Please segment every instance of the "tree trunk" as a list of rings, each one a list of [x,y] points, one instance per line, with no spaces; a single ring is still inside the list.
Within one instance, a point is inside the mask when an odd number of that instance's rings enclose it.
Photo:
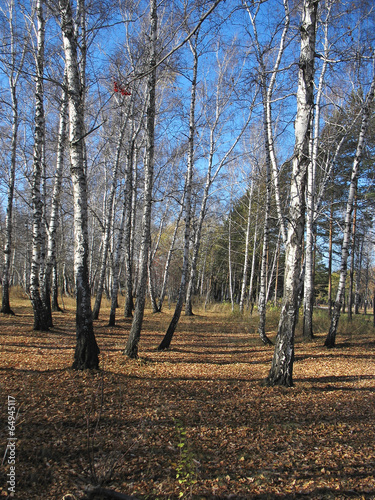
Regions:
[[[162,305],[164,300],[168,280],[170,263],[172,258],[173,253],[179,227],[180,221],[182,216],[184,205],[184,196],[181,201],[181,206],[175,225],[175,227],[167,257],[164,270],[162,287],[161,290],[158,301],[158,307],[159,313],[162,309]]]
[[[329,331],[324,345],[329,348],[333,348],[335,344],[338,324],[344,295],[347,272],[347,263],[349,251],[351,231],[351,222],[355,196],[357,188],[359,170],[359,166],[362,158],[362,154],[369,121],[371,105],[374,99],[375,87],[375,77],[373,77],[372,83],[368,94],[363,105],[361,126],[357,146],[356,153],[353,162],[351,179],[345,217],[344,230],[341,256],[340,275],[338,288]]]
[[[198,66],[198,56],[196,46],[191,46],[194,58],[193,73],[191,92],[190,112],[189,121],[189,141],[188,164],[187,172],[185,182],[184,194],[185,208],[185,223],[184,248],[181,279],[177,301],[174,314],[163,339],[158,347],[159,351],[164,350],[169,348],[183,308],[183,303],[186,296],[186,289],[189,260],[190,237],[191,225],[191,208],[192,184],[194,161],[194,150],[195,116],[196,92]]]
[[[229,215],[228,228],[228,271],[229,291],[232,313],[234,310],[234,304],[233,283],[232,261],[232,239],[231,235],[232,217],[232,210]]]
[[[224,103],[230,99],[230,95],[222,73],[220,73],[216,87],[216,95],[215,118],[210,128],[210,140],[208,165],[205,184],[197,226],[194,241],[190,270],[190,274],[187,289],[185,309],[185,316],[193,316],[192,305],[192,299],[195,287],[196,272],[200,247],[203,224],[206,216],[206,210],[210,189],[215,180],[241,138],[250,121],[255,100],[257,94],[254,92],[253,102],[249,109],[249,114],[241,130],[234,140],[231,145],[214,168],[217,152],[217,138],[214,136],[218,128],[220,129],[220,118],[225,107]],[[189,44],[194,55],[196,53],[196,48]]]
[[[118,173],[120,164],[121,153],[123,141],[128,121],[130,107],[128,106],[125,112],[125,118],[123,121],[118,138],[116,152],[115,162],[112,175],[112,179],[107,204],[107,210],[103,240],[99,277],[95,301],[93,311],[93,319],[97,321],[99,315],[107,267],[107,260],[110,244],[110,240],[113,218],[113,205],[117,184]]]
[[[260,286],[258,304],[258,312],[259,316],[258,331],[260,338],[264,345],[268,345],[272,344],[265,332],[266,316],[266,307],[267,269],[268,246],[269,242],[269,218],[271,199],[271,184],[270,161],[269,153],[266,149],[266,197],[264,211],[263,236],[263,246],[261,263]]]
[[[149,73],[147,85],[148,103],[146,125],[146,153],[143,209],[141,245],[139,263],[140,261],[140,274],[137,297],[133,320],[127,343],[125,350],[125,354],[131,358],[138,358],[138,346],[143,320],[147,288],[148,258],[150,243],[151,228],[152,194],[153,183],[154,153],[155,118],[156,102],[156,54],[157,32],[157,0],[150,0],[150,44]]]
[[[273,276],[275,272],[275,268],[277,268],[279,251],[280,250],[281,236],[281,231],[279,231],[277,242],[273,258],[272,265],[268,280],[266,296],[266,303],[268,303],[272,284]],[[276,277],[274,281],[277,281]]]
[[[268,50],[261,45],[261,41],[258,35],[256,18],[259,12],[258,7],[253,14],[246,0],[245,3],[251,22],[254,33],[256,49],[256,54],[259,65],[261,85],[263,112],[263,118],[266,160],[271,175],[272,170],[273,183],[274,187],[276,208],[283,241],[285,245],[287,235],[284,220],[284,215],[281,207],[281,203],[279,183],[279,173],[274,144],[274,133],[272,128],[274,124],[272,116],[272,106],[273,92],[281,61],[285,48],[290,21],[289,4],[288,0],[283,0],[284,10],[283,30],[280,38],[277,55],[275,62],[272,69],[267,68],[264,55]],[[261,329],[265,318],[260,320],[260,327]],[[264,338],[263,333],[260,338]]]
[[[64,160],[64,155],[66,135],[68,103],[66,89],[66,73],[63,83],[63,91],[61,101],[59,131],[58,136],[57,155],[56,168],[52,198],[51,205],[51,212],[48,230],[47,253],[45,269],[42,284],[42,299],[46,309],[49,313],[49,323],[52,327],[52,310],[59,310],[57,302],[57,290],[56,247],[56,236],[59,220],[59,214],[60,198]],[[51,306],[51,276],[54,271],[55,275],[55,290],[53,303]]]
[[[276,268],[275,279],[274,298],[274,306],[277,307],[278,286],[279,278],[279,273],[280,255],[280,245],[278,246],[277,257]]]
[[[333,250],[333,198],[331,201],[330,213],[329,226],[329,247],[328,252],[329,250],[328,261],[328,308],[329,318],[332,314],[332,272]]]
[[[356,280],[355,287],[355,314],[357,315],[359,314],[360,304],[360,288],[362,276],[362,263],[363,253],[364,237],[362,237],[360,243],[359,248],[360,246],[359,253],[357,260]]]
[[[52,301],[51,308],[52,306],[52,311],[56,312],[58,311],[62,312],[63,309],[59,306],[58,299],[58,289],[59,291],[58,282],[58,277],[57,264],[55,260],[52,271]]]
[[[253,311],[254,300],[253,299],[254,279],[256,268],[256,253],[258,233],[259,208],[259,188],[258,186],[257,205],[257,210],[255,222],[254,236],[253,245],[252,260],[250,276],[249,289],[249,295],[248,300],[249,300],[251,315]]]
[[[307,192],[306,196],[307,202],[306,229],[305,259],[304,266],[305,271],[304,278],[304,303],[303,326],[303,338],[310,341],[313,337],[313,321],[314,287],[314,224],[316,216],[316,174],[320,133],[320,118],[321,102],[327,66],[327,60],[329,56],[328,23],[332,5],[328,2],[327,9],[327,13],[324,25],[324,58],[321,72],[319,78],[315,107],[315,115],[313,133],[311,139],[311,161],[308,166],[307,181]]]
[[[99,349],[94,335],[91,305],[91,297],[89,281],[88,254],[89,247],[88,240],[87,191],[87,182],[84,158],[84,119],[83,96],[84,90],[81,85],[77,54],[77,42],[70,0],[60,0],[61,28],[62,32],[68,83],[69,129],[71,174],[73,189],[75,243],[74,248],[74,264],[76,291],[76,347],[74,356],[73,369],[99,369]]]
[[[152,272],[152,265],[159,247],[162,234],[169,207],[169,203],[167,203],[164,213],[161,219],[157,239],[152,250],[150,249],[149,261],[148,270],[148,280],[149,292],[153,313],[157,313],[160,312],[157,301],[156,293],[155,293],[153,277]]]
[[[137,169],[137,152],[134,150],[135,158],[131,157],[131,170],[129,170],[129,182],[127,190],[128,196],[126,211],[125,230],[124,234],[125,244],[125,260],[126,290],[126,294],[124,310],[124,318],[132,318],[134,308],[133,293],[133,255],[134,245],[132,236],[135,229],[136,205]]]
[[[352,235],[351,256],[350,277],[348,297],[348,321],[351,322],[352,320],[353,299],[354,279],[355,254],[356,242],[356,227],[357,205],[357,195],[356,193],[354,203],[354,210],[352,228]]]
[[[119,232],[113,261],[113,280],[111,292],[111,305],[109,318],[109,322],[108,326],[115,326],[116,316],[116,309],[118,305],[118,297],[120,266],[120,260],[122,252],[124,231],[125,219],[126,215],[127,199],[130,195],[125,187],[122,216],[121,217]],[[127,186],[127,177],[129,174],[129,163],[128,161],[125,177],[125,186]],[[132,168],[130,165],[130,169]]]
[[[297,114],[295,122],[295,143],[291,182],[289,224],[286,250],[285,275],[283,301],[275,347],[271,368],[265,384],[272,386],[276,385],[293,386],[294,339],[295,327],[298,315],[298,299],[304,230],[305,208],[305,192],[307,169],[309,161],[309,149],[313,108],[314,108],[314,65],[316,30],[316,19],[318,0],[304,0],[301,30],[301,49],[299,65],[297,100]]]
[[[154,288],[154,284],[152,274],[152,259],[151,253],[150,251],[148,266],[148,282],[149,294],[152,307],[153,313],[158,313],[159,311],[158,306],[156,301],[156,297]]]
[[[251,181],[250,191],[248,199],[249,206],[248,204],[247,223],[245,241],[245,245],[244,264],[242,282],[240,299],[239,306],[240,311],[242,314],[244,307],[245,295],[248,276],[248,261],[249,257],[250,235],[251,222],[252,208],[252,204],[253,186],[255,182]]]
[[[1,313],[6,314],[14,315],[14,313],[10,306],[10,270],[11,258],[12,236],[12,223],[13,203],[15,180],[17,145],[18,123],[18,105],[16,93],[16,87],[12,77],[10,80],[11,84],[12,112],[12,127],[11,150],[11,156],[10,175],[8,189],[7,209],[6,213],[5,228],[4,255],[4,260],[2,282],[2,302]]]
[[[13,1],[9,5],[10,49],[9,55],[10,71],[8,76],[11,98],[12,121],[11,128],[10,167],[7,200],[7,204],[4,237],[4,259],[2,279],[2,298],[1,313],[6,314],[14,315],[14,311],[10,308],[10,275],[11,259],[12,237],[12,219],[17,155],[18,130],[19,122],[17,91],[18,80],[22,72],[26,54],[29,47],[29,41],[30,31],[24,38],[24,44],[21,51],[17,50],[14,24],[12,20],[15,13],[15,2]],[[26,275],[25,284],[25,290],[29,293],[28,281]]]
[[[42,3],[42,1],[38,0],[36,9],[37,15],[37,48],[36,65],[35,118],[34,144],[33,165],[32,199],[33,215],[33,228],[32,259],[30,283],[30,294],[34,315],[34,330],[48,331],[50,324],[50,320],[48,312],[45,308],[41,295],[40,279],[41,259],[41,252],[43,244],[42,225],[43,205],[40,192],[45,134],[43,74],[44,72],[44,47],[45,25]]]

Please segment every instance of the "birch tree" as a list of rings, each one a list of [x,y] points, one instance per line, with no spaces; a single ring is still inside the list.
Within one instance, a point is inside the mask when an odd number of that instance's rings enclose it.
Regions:
[[[258,327],[258,332],[262,342],[266,345],[271,343],[265,332],[266,314],[267,284],[267,260],[269,241],[270,209],[271,209],[271,182],[273,181],[278,218],[281,230],[282,237],[285,244],[287,238],[284,220],[284,216],[281,205],[279,182],[279,172],[274,144],[274,138],[272,112],[271,106],[272,102],[274,89],[282,58],[285,49],[286,39],[289,28],[289,4],[288,0],[284,0],[284,19],[282,32],[280,38],[275,61],[272,69],[268,69],[266,62],[268,57],[269,47],[262,45],[259,38],[258,31],[257,20],[262,2],[255,3],[252,8],[245,2],[246,7],[253,30],[261,91],[262,93],[264,138],[265,147],[266,193],[263,229],[263,244],[260,279],[260,287],[258,303],[259,322]],[[273,180],[271,177],[272,170]],[[271,46],[270,42],[266,42]]]
[[[112,229],[113,217],[113,208],[118,179],[118,174],[120,166],[122,147],[127,126],[130,108],[130,103],[123,102],[122,105],[127,107],[122,113],[120,129],[117,141],[113,170],[109,193],[106,205],[107,205],[107,212],[105,216],[104,232],[98,284],[95,302],[93,310],[93,318],[94,320],[98,319],[104,286],[105,277],[107,268],[107,260],[110,243],[110,238]]]
[[[99,365],[99,350],[94,334],[91,304],[91,296],[89,282],[88,255],[89,242],[88,237],[87,190],[87,179],[85,170],[84,123],[84,107],[83,102],[84,90],[82,86],[78,60],[78,46],[72,9],[71,0],[59,0],[59,9],[67,78],[68,101],[69,111],[69,145],[71,174],[73,189],[74,217],[74,264],[76,295],[76,346],[73,365],[73,369],[97,369]]]
[[[3,273],[2,278],[2,300],[1,313],[15,315],[10,306],[10,274],[12,243],[12,225],[13,203],[17,162],[17,151],[19,120],[18,91],[18,87],[24,64],[28,43],[29,34],[26,29],[26,36],[23,44],[18,52],[17,47],[18,40],[17,35],[16,8],[15,1],[11,0],[8,5],[8,10],[3,5],[2,14],[8,20],[9,28],[10,61],[3,60],[2,65],[4,73],[8,76],[10,95],[11,117],[11,137],[9,167],[9,171],[5,227]],[[19,58],[16,56],[20,54]]]
[[[318,0],[304,0],[303,4],[302,21],[300,29],[301,39],[301,47],[299,63],[297,98],[297,115],[295,121],[295,142],[290,190],[290,204],[288,234],[287,236],[283,300],[271,369],[265,383],[271,386],[278,385],[293,386],[294,339],[295,327],[298,315],[298,295],[300,287],[300,276],[305,219],[305,195],[307,168],[310,161],[309,151],[312,117],[314,105],[314,66],[316,31],[316,21]]]
[[[140,273],[136,302],[133,319],[125,351],[126,355],[131,358],[138,358],[138,345],[142,326],[147,290],[148,264],[148,258],[150,243],[150,234],[152,203],[153,174],[154,170],[154,145],[155,123],[156,95],[157,47],[156,49],[158,24],[157,11],[157,0],[150,0],[150,11],[149,58],[147,66],[148,70],[147,87],[146,137],[146,154],[144,179],[142,225],[141,246],[139,259]]]
[[[338,324],[345,291],[345,287],[347,272],[347,263],[349,252],[351,236],[351,231],[352,215],[358,180],[359,168],[361,162],[371,109],[374,100],[375,90],[375,75],[373,77],[370,88],[363,105],[362,112],[362,117],[356,152],[353,161],[349,191],[346,207],[342,246],[339,283],[332,313],[329,331],[324,344],[326,347],[331,348],[335,346],[336,337]]]
[[[262,44],[258,31],[258,25],[261,21],[262,17],[260,13],[261,6],[265,2],[253,2],[250,6],[247,0],[242,0],[248,13],[253,32],[256,57],[258,65],[257,70],[262,97],[263,115],[264,138],[267,172],[267,177],[271,179],[271,171],[275,194],[275,199],[279,223],[281,230],[282,239],[285,245],[287,237],[283,210],[281,206],[281,200],[279,180],[279,170],[275,148],[274,129],[273,131],[274,123],[272,111],[272,105],[274,97],[274,90],[278,75],[281,71],[280,67],[286,46],[290,22],[289,4],[289,0],[283,0],[284,15],[282,23],[277,23],[276,31],[272,35],[272,41],[268,40]],[[279,30],[279,26],[282,27],[278,45],[275,49],[276,51],[276,56],[272,67],[268,67],[268,61],[273,42],[276,37]]]
[[[311,161],[308,166],[307,179],[306,202],[306,235],[305,250],[304,273],[304,294],[303,335],[305,339],[313,339],[313,320],[314,285],[313,266],[314,236],[314,227],[317,217],[317,209],[323,195],[323,190],[328,177],[323,175],[319,196],[316,195],[316,180],[318,164],[318,153],[320,133],[321,109],[327,69],[330,55],[329,50],[330,45],[329,40],[329,29],[333,4],[332,0],[328,0],[325,4],[326,8],[325,17],[320,20],[323,27],[323,52],[320,56],[322,57],[323,61],[318,81],[315,102],[315,114],[312,129],[310,148]],[[329,176],[335,162],[330,162],[328,164]],[[342,142],[338,141],[338,147],[341,147]],[[335,157],[337,157],[338,149]]]
[[[56,169],[54,177],[54,183],[51,204],[51,212],[49,220],[49,224],[47,230],[47,251],[45,269],[42,284],[42,298],[49,320],[50,327],[52,325],[52,317],[51,310],[59,310],[56,294],[53,302],[51,306],[51,277],[56,267],[56,242],[59,219],[60,200],[64,160],[64,155],[66,143],[67,121],[68,101],[66,89],[67,81],[65,72],[62,89],[57,147],[56,164]]]
[[[198,66],[199,58],[197,48],[198,35],[196,35],[193,42],[190,46],[193,56],[193,71],[191,83],[189,122],[188,147],[187,170],[185,178],[184,195],[185,224],[183,257],[181,279],[179,288],[177,301],[174,314],[162,341],[158,347],[159,351],[165,350],[169,348],[182,311],[186,293],[187,279],[189,260],[191,217],[192,185],[194,162],[194,141],[196,130],[196,123],[195,118]]]
[[[233,134],[234,138],[227,146],[223,146],[223,131],[225,124],[231,120],[236,112],[228,113],[236,94],[239,82],[242,76],[242,67],[235,64],[234,45],[226,50],[223,55],[218,49],[216,54],[217,66],[217,80],[215,86],[215,106],[212,118],[209,112],[205,111],[209,137],[207,159],[207,167],[202,199],[196,226],[186,298],[185,313],[188,317],[192,315],[192,299],[195,286],[195,281],[203,226],[207,211],[207,206],[212,188],[224,168],[234,160],[234,152],[249,124],[253,113],[254,104],[258,93],[257,87],[253,92],[252,99],[249,104],[248,113],[244,118],[240,130]],[[232,82],[228,89],[228,81]],[[204,102],[202,107],[207,108]]]
[[[248,271],[250,243],[250,235],[252,212],[252,207],[254,184],[254,180],[250,180],[250,186],[248,196],[248,208],[246,225],[245,242],[244,266],[239,305],[240,312],[242,313],[244,309],[245,295],[248,276]]]
[[[45,136],[44,95],[44,87],[43,83],[44,73],[44,52],[45,30],[45,23],[42,0],[38,0],[36,6],[37,28],[36,80],[35,103],[35,118],[34,141],[33,164],[32,195],[33,220],[32,225],[32,232],[33,236],[32,247],[32,257],[30,281],[30,294],[34,315],[34,329],[37,330],[47,331],[51,325],[50,317],[42,299],[40,283],[42,260],[41,252],[43,244],[43,235],[44,227],[42,227],[43,219],[43,203],[41,195],[41,179],[43,168],[44,158]]]

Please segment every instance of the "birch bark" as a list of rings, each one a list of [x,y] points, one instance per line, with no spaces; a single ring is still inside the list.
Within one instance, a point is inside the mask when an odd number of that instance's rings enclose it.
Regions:
[[[254,234],[253,245],[252,259],[250,276],[248,302],[249,300],[251,315],[253,311],[254,300],[253,299],[254,281],[256,262],[256,254],[258,234],[259,207],[259,200],[260,198],[259,193],[260,189],[258,184],[257,203],[257,210],[256,214]]]
[[[160,293],[158,300],[158,311],[161,311],[165,296],[167,287],[169,272],[170,265],[174,249],[178,231],[183,212],[184,204],[184,196],[183,196],[180,204],[180,208],[175,225],[175,226],[167,256],[166,262],[164,268],[163,281]]]
[[[63,90],[61,100],[57,152],[56,167],[51,205],[51,209],[50,220],[48,228],[47,251],[45,270],[42,286],[43,302],[49,315],[50,326],[52,326],[52,319],[51,310],[59,310],[57,302],[57,292],[55,296],[54,302],[51,307],[50,287],[51,289],[51,276],[54,269],[56,269],[56,236],[59,220],[60,197],[64,162],[64,155],[66,138],[67,116],[68,105],[66,87],[66,72],[63,83]]]
[[[312,117],[314,105],[314,65],[316,30],[316,21],[318,0],[304,0],[301,29],[301,48],[299,64],[297,99],[297,114],[295,122],[295,144],[291,178],[289,223],[286,249],[286,253],[283,300],[274,354],[270,371],[265,383],[271,386],[278,385],[293,386],[294,338],[295,327],[298,315],[298,298],[305,216],[305,193],[307,170],[310,160],[309,151]]]
[[[132,237],[134,232],[136,216],[137,198],[137,151],[133,146],[132,151],[134,151],[131,163],[131,170],[129,170],[129,182],[127,190],[128,194],[124,237],[125,241],[125,257],[126,279],[126,297],[124,309],[124,317],[132,318],[134,308],[133,293],[133,267],[134,241]]]
[[[257,58],[259,63],[260,78],[260,82],[262,94],[264,132],[266,155],[266,160],[268,167],[272,173],[272,179],[274,186],[276,206],[283,242],[285,245],[287,238],[287,233],[284,220],[284,214],[281,206],[281,202],[279,180],[279,171],[274,144],[274,132],[272,127],[273,121],[271,104],[277,75],[280,70],[280,66],[286,43],[286,39],[290,24],[289,1],[283,0],[284,14],[283,27],[280,39],[276,58],[272,69],[267,69],[265,58],[268,48],[262,47],[258,34],[257,25],[257,17],[262,3],[261,1],[256,5],[254,13],[246,0],[243,0],[247,10],[253,30],[255,42]]]
[[[99,277],[97,291],[93,311],[93,318],[94,320],[98,319],[99,315],[105,279],[107,264],[108,251],[110,247],[110,240],[113,218],[113,204],[117,185],[119,166],[120,168],[121,153],[123,142],[128,120],[130,105],[128,105],[125,111],[125,117],[121,126],[117,142],[115,161],[111,179],[110,190],[107,202],[107,209],[104,232]]]
[[[12,118],[11,133],[10,162],[6,213],[5,226],[4,251],[4,257],[2,281],[2,300],[1,313],[6,314],[14,315],[14,311],[10,308],[10,274],[11,260],[12,234],[13,230],[12,225],[13,204],[17,158],[17,152],[19,117],[18,107],[17,88],[22,71],[25,58],[29,32],[25,38],[25,42],[21,51],[20,63],[17,65],[15,56],[17,51],[16,46],[16,34],[13,20],[15,13],[15,2],[11,1],[9,7],[10,50],[10,66],[8,78],[9,82],[11,99]]]
[[[341,254],[341,259],[339,283],[331,318],[331,322],[328,334],[324,345],[329,348],[335,347],[337,329],[344,297],[347,272],[347,265],[351,236],[351,229],[352,215],[359,174],[359,168],[362,157],[363,149],[369,121],[371,106],[374,100],[375,90],[375,76],[374,76],[367,96],[362,109],[362,118],[360,131],[355,155],[352,167],[351,179],[345,216],[343,240]]]
[[[304,305],[303,328],[303,335],[305,339],[313,339],[313,314],[314,292],[313,265],[314,239],[314,224],[316,216],[316,176],[320,126],[320,114],[323,89],[327,67],[327,60],[329,56],[329,41],[328,32],[330,15],[332,6],[331,2],[328,2],[326,17],[324,21],[324,56],[322,68],[320,73],[315,105],[315,112],[313,132],[311,139],[311,162],[309,163],[307,177],[307,189],[306,198],[307,202],[306,229],[305,260],[304,264],[305,268],[304,281]]]
[[[269,241],[269,219],[271,200],[271,183],[270,160],[269,154],[266,151],[266,195],[264,211],[263,234],[263,245],[261,261],[260,284],[258,303],[258,312],[259,316],[258,331],[259,336],[264,345],[271,345],[272,343],[265,333],[266,315],[266,307],[267,269],[267,261]]]
[[[354,280],[355,252],[356,254],[356,230],[357,208],[357,194],[355,194],[354,205],[353,221],[352,226],[352,235],[351,256],[351,260],[349,281],[348,302],[348,322],[352,321],[353,298]]]
[[[131,329],[125,350],[125,354],[131,358],[138,358],[138,346],[143,320],[147,288],[148,264],[148,258],[150,243],[150,234],[152,203],[153,173],[154,167],[154,145],[155,123],[156,97],[156,54],[157,32],[157,0],[150,0],[150,47],[148,67],[149,71],[147,86],[148,102],[146,124],[146,153],[143,209],[141,245],[139,263],[140,261],[140,273],[137,297]]]
[[[192,184],[194,161],[194,137],[196,129],[195,116],[196,96],[196,92],[198,68],[198,54],[196,49],[197,35],[195,38],[195,44],[190,44],[194,58],[191,91],[191,95],[189,121],[189,132],[188,141],[189,145],[188,156],[188,163],[184,190],[185,212],[185,225],[183,258],[181,279],[178,296],[174,314],[163,339],[158,347],[159,351],[168,349],[170,345],[181,314],[186,294],[187,278],[189,262],[190,235],[191,229],[191,208]]]
[[[254,183],[255,182],[251,181],[250,190],[248,198],[248,207],[247,220],[245,240],[245,245],[244,264],[242,281],[240,298],[239,307],[241,313],[243,312],[248,274],[248,261],[249,257],[250,237],[251,220],[252,210],[252,202]]]
[[[37,24],[37,40],[36,73],[35,108],[35,118],[34,141],[33,164],[32,197],[33,216],[32,231],[32,257],[30,281],[30,295],[34,316],[34,330],[48,331],[50,324],[49,317],[41,296],[40,276],[41,262],[41,253],[43,245],[42,225],[43,205],[41,194],[41,178],[43,167],[43,153],[45,137],[44,94],[43,76],[44,70],[44,53],[45,23],[43,9],[42,0],[38,0],[36,8]]]
[[[73,369],[97,369],[99,365],[99,349],[94,335],[91,305],[91,297],[89,279],[88,257],[89,253],[87,202],[87,182],[84,157],[84,123],[83,90],[81,84],[77,51],[77,42],[72,11],[71,0],[59,0],[59,7],[61,19],[61,25],[68,85],[69,125],[69,143],[71,174],[73,189],[74,217],[74,263],[76,294],[76,346],[73,365]]]

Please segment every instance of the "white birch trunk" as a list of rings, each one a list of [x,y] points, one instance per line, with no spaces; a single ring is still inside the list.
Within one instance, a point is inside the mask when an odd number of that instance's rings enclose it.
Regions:
[[[122,123],[117,143],[115,160],[110,188],[110,190],[107,201],[107,205],[104,234],[103,237],[103,243],[97,291],[93,312],[93,318],[94,320],[98,319],[101,303],[107,267],[107,259],[111,241],[110,240],[113,218],[113,211],[115,194],[117,186],[119,166],[120,168],[121,153],[124,137],[128,121],[130,107],[128,106],[125,112],[125,118]]]
[[[364,144],[369,122],[371,106],[374,99],[375,91],[375,77],[374,75],[370,89],[363,106],[362,111],[362,121],[355,156],[353,161],[350,186],[349,191],[345,217],[343,240],[341,254],[340,277],[336,297],[332,314],[330,328],[324,344],[326,347],[331,348],[335,346],[337,330],[339,320],[345,291],[345,287],[347,272],[347,263],[349,252],[351,236],[351,227],[353,207],[357,188],[360,162],[361,162]]]
[[[314,244],[314,222],[316,218],[316,175],[318,152],[320,133],[320,117],[321,101],[323,93],[323,88],[327,66],[327,59],[329,55],[329,48],[328,31],[331,8],[330,1],[327,6],[327,11],[324,29],[324,58],[322,68],[320,73],[318,87],[315,104],[315,112],[313,132],[311,139],[311,161],[308,166],[307,179],[307,188],[306,199],[307,203],[306,210],[306,233],[305,254],[304,267],[305,265],[304,280],[304,298],[303,335],[305,339],[313,339],[313,315],[314,293],[313,260]]]
[[[45,273],[43,279],[43,301],[50,317],[50,322],[52,322],[51,310],[59,310],[57,302],[57,291],[55,294],[55,300],[51,308],[50,297],[50,287],[52,271],[56,268],[56,237],[59,221],[59,216],[60,198],[64,160],[64,156],[66,137],[68,103],[66,89],[66,74],[63,83],[63,90],[61,99],[59,128],[58,137],[57,152],[56,167],[52,197],[50,219],[48,227],[47,252],[45,269]]]
[[[269,236],[269,218],[271,202],[271,183],[270,160],[269,155],[266,150],[266,196],[264,210],[263,237],[263,245],[261,261],[260,283],[258,303],[258,312],[259,316],[258,331],[259,336],[264,345],[270,345],[271,343],[265,332],[266,318],[266,299],[267,277]]]
[[[94,335],[89,280],[88,255],[89,246],[88,231],[87,196],[87,182],[84,157],[84,123],[83,90],[81,86],[77,52],[77,43],[72,14],[72,6],[70,0],[60,0],[60,7],[61,25],[68,85],[69,123],[69,142],[71,174],[73,189],[74,217],[74,263],[76,294],[76,346],[73,365],[73,369],[97,369],[99,365],[99,349]]]
[[[228,273],[229,287],[229,291],[232,313],[234,310],[234,299],[233,292],[232,259],[232,240],[231,236],[232,224],[232,213],[231,211],[229,215],[228,226]]]
[[[272,176],[274,187],[276,205],[279,223],[284,244],[286,243],[287,235],[284,219],[284,214],[281,205],[279,178],[279,172],[274,144],[274,138],[272,112],[271,106],[276,77],[279,71],[281,61],[285,48],[287,34],[289,30],[290,19],[289,6],[289,0],[283,0],[284,14],[283,30],[280,38],[277,56],[272,69],[268,71],[264,58],[264,49],[261,45],[258,34],[256,19],[262,2],[258,3],[254,14],[247,2],[245,2],[246,8],[250,19],[254,34],[258,60],[261,74],[260,78],[261,80],[263,109],[264,111],[263,115],[265,136],[265,144],[267,159]]]
[[[307,170],[310,161],[309,151],[312,117],[314,106],[314,65],[316,30],[316,20],[318,0],[304,0],[301,30],[301,50],[299,64],[297,99],[297,114],[295,122],[295,144],[291,178],[289,224],[286,252],[283,301],[272,365],[266,383],[271,386],[276,385],[293,386],[294,339],[295,327],[298,315],[298,296],[300,281],[300,275],[305,216],[305,193]]]
[[[252,212],[252,202],[254,182],[251,181],[250,191],[248,199],[248,203],[249,203],[248,207],[247,220],[245,241],[245,245],[244,264],[242,281],[240,298],[239,307],[241,313],[243,312],[248,274],[248,265],[250,241],[251,218]]]
[[[181,207],[175,224],[175,228],[173,234],[164,269],[163,281],[158,301],[158,308],[159,312],[161,311],[166,292],[169,274],[169,270],[172,257],[174,249],[178,231],[184,207],[184,196],[181,201]]]
[[[41,256],[43,244],[42,226],[43,204],[41,196],[41,179],[43,167],[43,156],[45,132],[43,75],[44,71],[44,51],[45,23],[42,2],[42,0],[38,0],[36,8],[37,22],[37,39],[36,72],[35,109],[35,118],[34,141],[33,164],[32,199],[33,214],[32,231],[32,256],[30,282],[30,294],[34,316],[34,330],[48,331],[50,324],[48,315],[42,300],[40,282]]]
[[[194,59],[191,92],[189,123],[189,136],[188,140],[189,144],[187,173],[186,174],[184,191],[185,211],[185,223],[184,246],[182,269],[181,279],[177,301],[174,314],[163,339],[158,347],[159,351],[168,349],[170,345],[180,317],[186,295],[186,290],[189,262],[190,237],[191,227],[191,211],[192,185],[194,162],[194,137],[196,128],[195,119],[196,91],[198,68],[198,54],[195,46],[190,45],[192,50]]]
[[[15,182],[16,164],[17,141],[18,129],[18,106],[15,81],[11,81],[12,120],[11,156],[10,163],[10,174],[7,197],[7,204],[5,226],[4,257],[2,284],[2,302],[1,313],[14,315],[14,313],[10,306],[10,271],[11,259],[12,237],[12,223],[13,203]]]
[[[250,305],[251,314],[252,314],[254,301],[253,300],[253,294],[255,270],[256,253],[258,233],[259,210],[259,186],[258,189],[258,194],[257,199],[258,197],[257,210],[255,224],[253,244],[252,260],[251,267],[249,286],[249,293],[248,298]]]
[[[30,32],[26,34],[18,64],[16,60],[17,51],[14,24],[15,4],[14,0],[12,0],[9,5],[10,52],[10,67],[8,76],[11,98],[12,121],[11,130],[10,164],[8,186],[6,216],[5,220],[4,255],[2,282],[2,300],[1,313],[6,314],[14,315],[14,311],[10,308],[10,275],[11,259],[12,237],[12,223],[13,203],[15,183],[17,146],[18,140],[18,131],[19,121],[17,91],[17,87],[20,76],[22,72],[29,40]],[[27,284],[28,279],[25,279],[25,290],[29,291]]]
[[[269,274],[267,287],[266,298],[266,303],[268,303],[270,294],[271,287],[273,279],[273,276],[275,272],[275,267],[276,269],[277,265],[278,256],[280,248],[280,243],[281,231],[280,229],[278,236],[277,242],[274,254],[270,273]],[[276,278],[275,281],[277,281]]]
[[[189,280],[187,288],[185,311],[185,315],[189,316],[193,316],[192,305],[192,299],[194,291],[196,272],[200,247],[203,225],[206,214],[206,209],[212,184],[214,183],[221,170],[226,163],[241,138],[249,123],[252,115],[253,106],[256,98],[256,93],[254,93],[253,103],[250,107],[248,116],[241,130],[231,145],[216,166],[214,168],[214,160],[216,152],[216,144],[217,140],[215,136],[216,129],[219,124],[220,120],[222,102],[221,97],[223,81],[219,78],[216,90],[216,100],[215,119],[210,131],[210,145],[208,165],[205,184],[198,221],[194,241]]]
[[[157,25],[157,0],[150,0],[150,52],[148,65],[149,73],[147,85],[148,102],[146,126],[146,151],[144,193],[140,258],[140,274],[136,304],[131,328],[125,350],[125,354],[131,358],[138,358],[138,348],[143,320],[147,288],[148,258],[150,243],[150,234],[152,203],[153,173],[154,167],[154,144],[155,122],[156,96],[156,61]]]

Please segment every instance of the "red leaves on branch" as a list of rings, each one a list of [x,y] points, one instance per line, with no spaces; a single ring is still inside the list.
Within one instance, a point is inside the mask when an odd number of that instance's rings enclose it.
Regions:
[[[114,92],[119,92],[124,96],[130,96],[131,94],[131,92],[128,86],[129,85],[118,84],[115,80],[114,83]]]

